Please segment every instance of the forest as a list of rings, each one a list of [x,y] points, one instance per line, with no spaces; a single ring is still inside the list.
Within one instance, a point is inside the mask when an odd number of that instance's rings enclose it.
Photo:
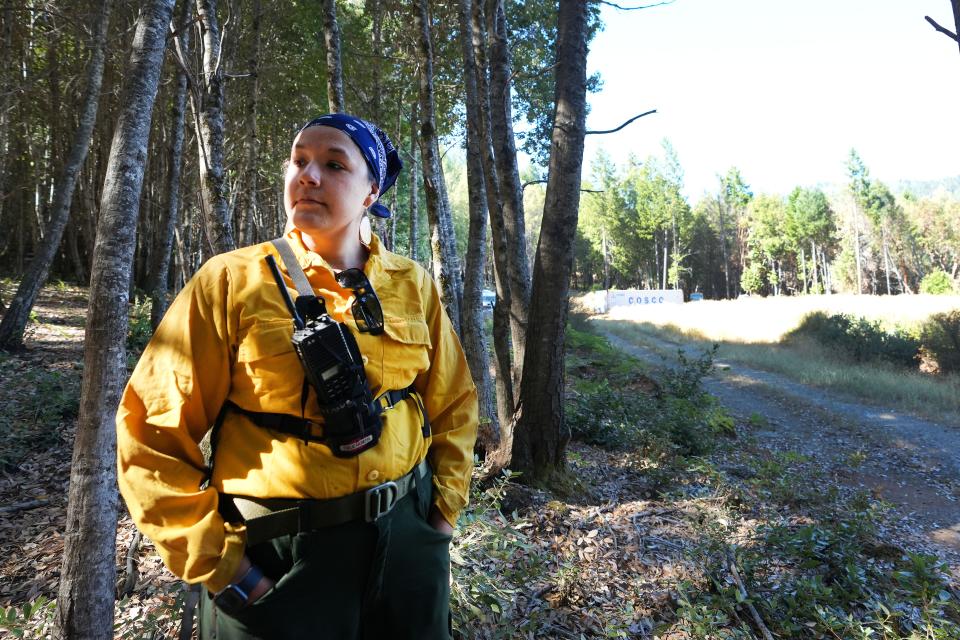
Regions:
[[[766,418],[733,414],[706,391],[718,346],[704,345],[699,357],[675,350],[660,333],[649,340],[675,364],[654,367],[647,352],[589,321],[575,299],[580,292],[616,288],[679,289],[713,301],[848,293],[862,295],[960,294],[960,192],[953,183],[887,185],[871,176],[869,160],[850,150],[844,185],[800,185],[786,194],[755,193],[740,169],[718,167],[716,189],[692,200],[685,191],[682,159],[665,138],[661,154],[617,165],[603,152],[584,165],[584,138],[655,125],[655,108],[596,132],[586,129],[589,98],[604,78],[587,74],[587,51],[604,26],[599,9],[642,12],[668,3],[483,0],[269,2],[262,0],[28,0],[0,11],[0,227],[6,232],[0,246],[0,433],[9,443],[0,458],[1,637],[154,638],[175,633],[191,599],[134,526],[117,493],[115,414],[130,371],[174,297],[212,256],[273,239],[285,231],[283,178],[292,138],[306,121],[325,112],[350,112],[378,124],[396,144],[406,169],[385,199],[394,216],[372,223],[385,248],[416,261],[431,273],[465,353],[479,397],[480,422],[471,503],[453,543],[453,624],[456,637],[772,637],[805,637],[872,637],[949,637],[960,629],[957,589],[946,565],[908,533],[883,547],[885,506],[851,483],[818,497],[801,487],[814,462],[805,454],[764,449],[753,432],[769,427]],[[482,303],[487,289],[496,292],[492,310]],[[769,558],[798,569],[780,574]]]

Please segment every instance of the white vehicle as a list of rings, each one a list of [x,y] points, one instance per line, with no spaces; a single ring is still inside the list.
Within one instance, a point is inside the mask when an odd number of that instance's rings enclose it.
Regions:
[[[487,289],[483,289],[481,293],[481,300],[482,306],[487,307],[492,309],[496,301],[496,293],[493,291]]]

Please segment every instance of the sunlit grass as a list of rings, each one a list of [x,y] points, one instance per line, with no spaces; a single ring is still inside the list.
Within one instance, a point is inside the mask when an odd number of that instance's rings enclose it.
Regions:
[[[778,343],[786,333],[798,326],[803,316],[810,312],[821,311],[829,315],[841,313],[880,321],[885,329],[914,326],[933,314],[960,308],[960,296],[910,295],[893,296],[847,295],[833,295],[754,297],[723,301],[706,300],[692,303],[613,309],[609,319],[650,323],[657,326],[671,326],[685,332],[691,331],[707,339],[723,342],[762,343]]]
[[[692,326],[682,327],[624,320],[597,319],[603,328],[626,340],[653,348],[665,356],[671,355],[680,344],[699,350],[719,342],[718,360],[739,362],[752,367],[781,374],[797,382],[836,392],[881,408],[905,411],[950,424],[960,425],[960,376],[936,376],[893,367],[882,363],[856,363],[845,360],[811,340],[797,339],[788,344],[772,343],[751,343],[714,338],[717,334],[714,327],[696,328]],[[660,343],[643,339],[650,336]]]

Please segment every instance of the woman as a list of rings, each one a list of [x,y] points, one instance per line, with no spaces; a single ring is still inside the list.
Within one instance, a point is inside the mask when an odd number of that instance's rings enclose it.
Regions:
[[[369,230],[366,211],[385,217],[391,213],[376,200],[394,184],[402,163],[386,135],[373,125],[345,114],[330,114],[308,122],[295,137],[286,171],[284,195],[289,231],[283,239],[212,257],[178,295],[140,360],[125,391],[117,416],[119,485],[135,523],[155,544],[169,569],[189,583],[202,583],[200,637],[235,638],[449,638],[449,541],[460,510],[466,505],[477,421],[476,393],[460,346],[431,277],[414,262],[386,251]],[[324,386],[330,370],[310,377],[293,349],[291,312],[315,316],[308,329],[329,328],[346,343],[355,340],[363,365],[350,369],[351,350],[331,351],[328,333],[318,334],[322,353],[340,353],[342,370],[365,374],[368,402],[356,402],[357,411],[332,413]],[[287,306],[267,258],[281,265],[285,294],[301,270],[307,279],[295,304]],[[362,424],[364,437],[344,440],[335,436],[340,424]],[[199,445],[212,426],[212,473]],[[323,304],[307,304],[314,293]]]

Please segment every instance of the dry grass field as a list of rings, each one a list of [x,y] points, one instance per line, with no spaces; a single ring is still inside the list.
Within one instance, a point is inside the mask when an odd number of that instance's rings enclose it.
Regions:
[[[833,314],[841,313],[880,321],[886,330],[919,326],[929,315],[960,308],[960,296],[915,295],[911,296],[830,295],[767,298],[747,297],[730,301],[702,301],[677,305],[648,306],[616,309],[602,317],[603,328],[625,339],[657,348],[657,341],[667,340],[694,349],[708,348],[711,343],[719,343],[718,357],[785,375],[797,382],[837,392],[871,404],[899,409],[949,424],[960,424],[960,375],[934,375],[878,362],[856,363],[805,336],[785,343],[783,336],[798,326],[806,314],[817,311]],[[574,301],[574,308],[589,314],[581,298]]]
[[[750,344],[779,342],[784,334],[796,327],[807,313],[821,311],[830,314],[844,313],[849,315],[881,320],[886,329],[898,325],[906,327],[920,323],[932,314],[960,308],[960,296],[915,295],[885,296],[827,295],[764,297],[743,297],[737,300],[717,301],[707,300],[679,305],[646,306],[616,309],[608,315],[610,319],[648,323],[662,327],[670,327],[690,337],[723,342],[736,342]]]

